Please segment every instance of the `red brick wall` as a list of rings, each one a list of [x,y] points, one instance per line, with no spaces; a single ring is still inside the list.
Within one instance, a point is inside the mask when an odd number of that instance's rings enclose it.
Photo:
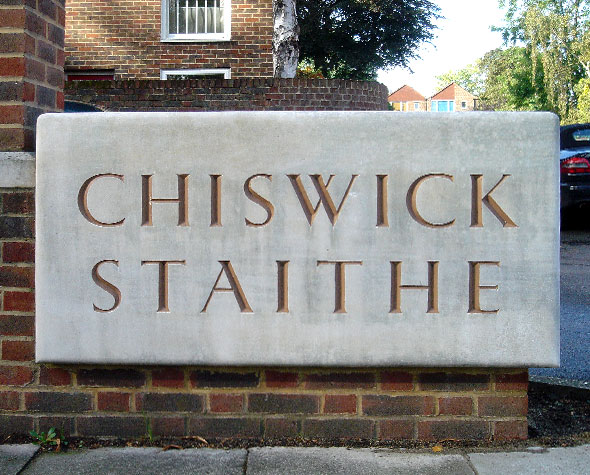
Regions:
[[[374,82],[362,82],[343,80],[296,79],[260,79],[165,81],[79,81],[66,83],[66,99],[94,105],[105,111],[210,111],[233,110],[387,110],[387,89],[384,85]]]
[[[66,68],[72,70],[107,69],[115,71],[115,79],[160,79],[160,69],[231,68],[231,77],[272,77],[272,0],[232,0],[231,41],[166,43],[161,41],[161,0],[128,0],[106,1],[68,0],[66,19]]]
[[[50,427],[63,428],[67,435],[125,437],[198,435],[207,439],[230,437],[279,439],[289,437],[391,440],[396,439],[502,439],[527,438],[527,370],[467,369],[366,368],[357,370],[346,369],[166,367],[107,367],[42,365],[34,363],[34,195],[31,189],[0,189],[0,439],[12,433],[25,434],[32,429],[45,431]]]
[[[0,151],[34,151],[35,129],[36,119],[41,113],[63,109],[63,69],[64,57],[63,46],[64,32],[63,28],[65,13],[63,0],[13,0],[0,3],[0,93]]]

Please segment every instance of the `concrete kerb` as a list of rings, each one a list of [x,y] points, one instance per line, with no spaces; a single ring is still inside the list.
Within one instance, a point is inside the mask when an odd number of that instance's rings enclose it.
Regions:
[[[0,445],[0,472],[8,474],[76,473],[80,474],[113,473],[143,474],[158,473],[263,474],[322,473],[370,474],[401,473],[446,474],[482,474],[509,473],[513,474],[560,473],[585,473],[590,463],[590,445],[565,448],[530,448],[526,451],[506,452],[481,452],[431,453],[403,450],[381,449],[351,449],[340,447],[331,448],[269,447],[224,450],[207,448],[179,450],[165,450],[157,448],[103,448],[91,450],[77,450],[60,454],[52,453],[40,453],[35,457],[38,447],[29,445]]]

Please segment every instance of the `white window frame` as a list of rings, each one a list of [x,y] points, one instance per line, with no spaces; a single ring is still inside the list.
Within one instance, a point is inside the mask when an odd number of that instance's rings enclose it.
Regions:
[[[179,75],[194,76],[198,76],[214,74],[223,74],[223,79],[231,79],[231,68],[216,68],[214,69],[165,69],[160,71],[160,79],[164,80],[169,79],[169,76]]]
[[[467,109],[467,101],[461,101],[461,109],[463,110]]]
[[[415,111],[419,111],[420,109],[420,102],[416,101],[412,104],[414,104],[414,108],[413,110]]]
[[[224,33],[201,33],[179,34],[171,34],[169,31],[169,7],[170,1],[176,1],[174,0],[162,0],[161,5],[161,42],[197,42],[220,41],[229,41],[231,38],[231,0],[225,0],[224,15]]]

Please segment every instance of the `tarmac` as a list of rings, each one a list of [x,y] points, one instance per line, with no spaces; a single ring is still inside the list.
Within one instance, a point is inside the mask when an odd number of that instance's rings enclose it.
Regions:
[[[160,448],[114,448],[80,449],[59,453],[41,451],[38,446],[30,444],[16,445],[0,445],[0,474],[126,474],[241,474],[349,474],[353,475],[392,474],[459,474],[463,475],[514,474],[590,474],[590,445],[562,448],[530,447],[523,451],[505,452],[456,451],[452,453],[427,453],[420,451],[375,448],[265,447],[231,450],[203,448],[176,450],[164,450]]]

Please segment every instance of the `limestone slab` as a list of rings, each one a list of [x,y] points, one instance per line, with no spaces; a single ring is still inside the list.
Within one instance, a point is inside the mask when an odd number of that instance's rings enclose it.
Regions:
[[[403,453],[382,449],[352,449],[340,447],[330,448],[268,447],[250,449],[248,457],[247,474],[258,475],[292,475],[304,473],[366,475],[405,474],[442,475],[440,474],[472,475],[473,471],[463,456],[459,455],[438,455],[419,453]]]
[[[46,453],[34,460],[22,473],[26,474],[73,473],[84,475],[124,473],[141,475],[148,474],[176,474],[199,473],[214,475],[243,474],[243,466],[246,459],[246,450],[193,449],[164,451],[159,448],[99,448],[101,449],[72,451],[60,454]]]
[[[43,115],[39,120],[37,153],[36,352],[37,361],[63,363],[366,366],[551,366],[559,364],[559,326],[558,249],[559,217],[558,120],[549,113],[394,114],[385,112],[227,113],[123,113]]]

